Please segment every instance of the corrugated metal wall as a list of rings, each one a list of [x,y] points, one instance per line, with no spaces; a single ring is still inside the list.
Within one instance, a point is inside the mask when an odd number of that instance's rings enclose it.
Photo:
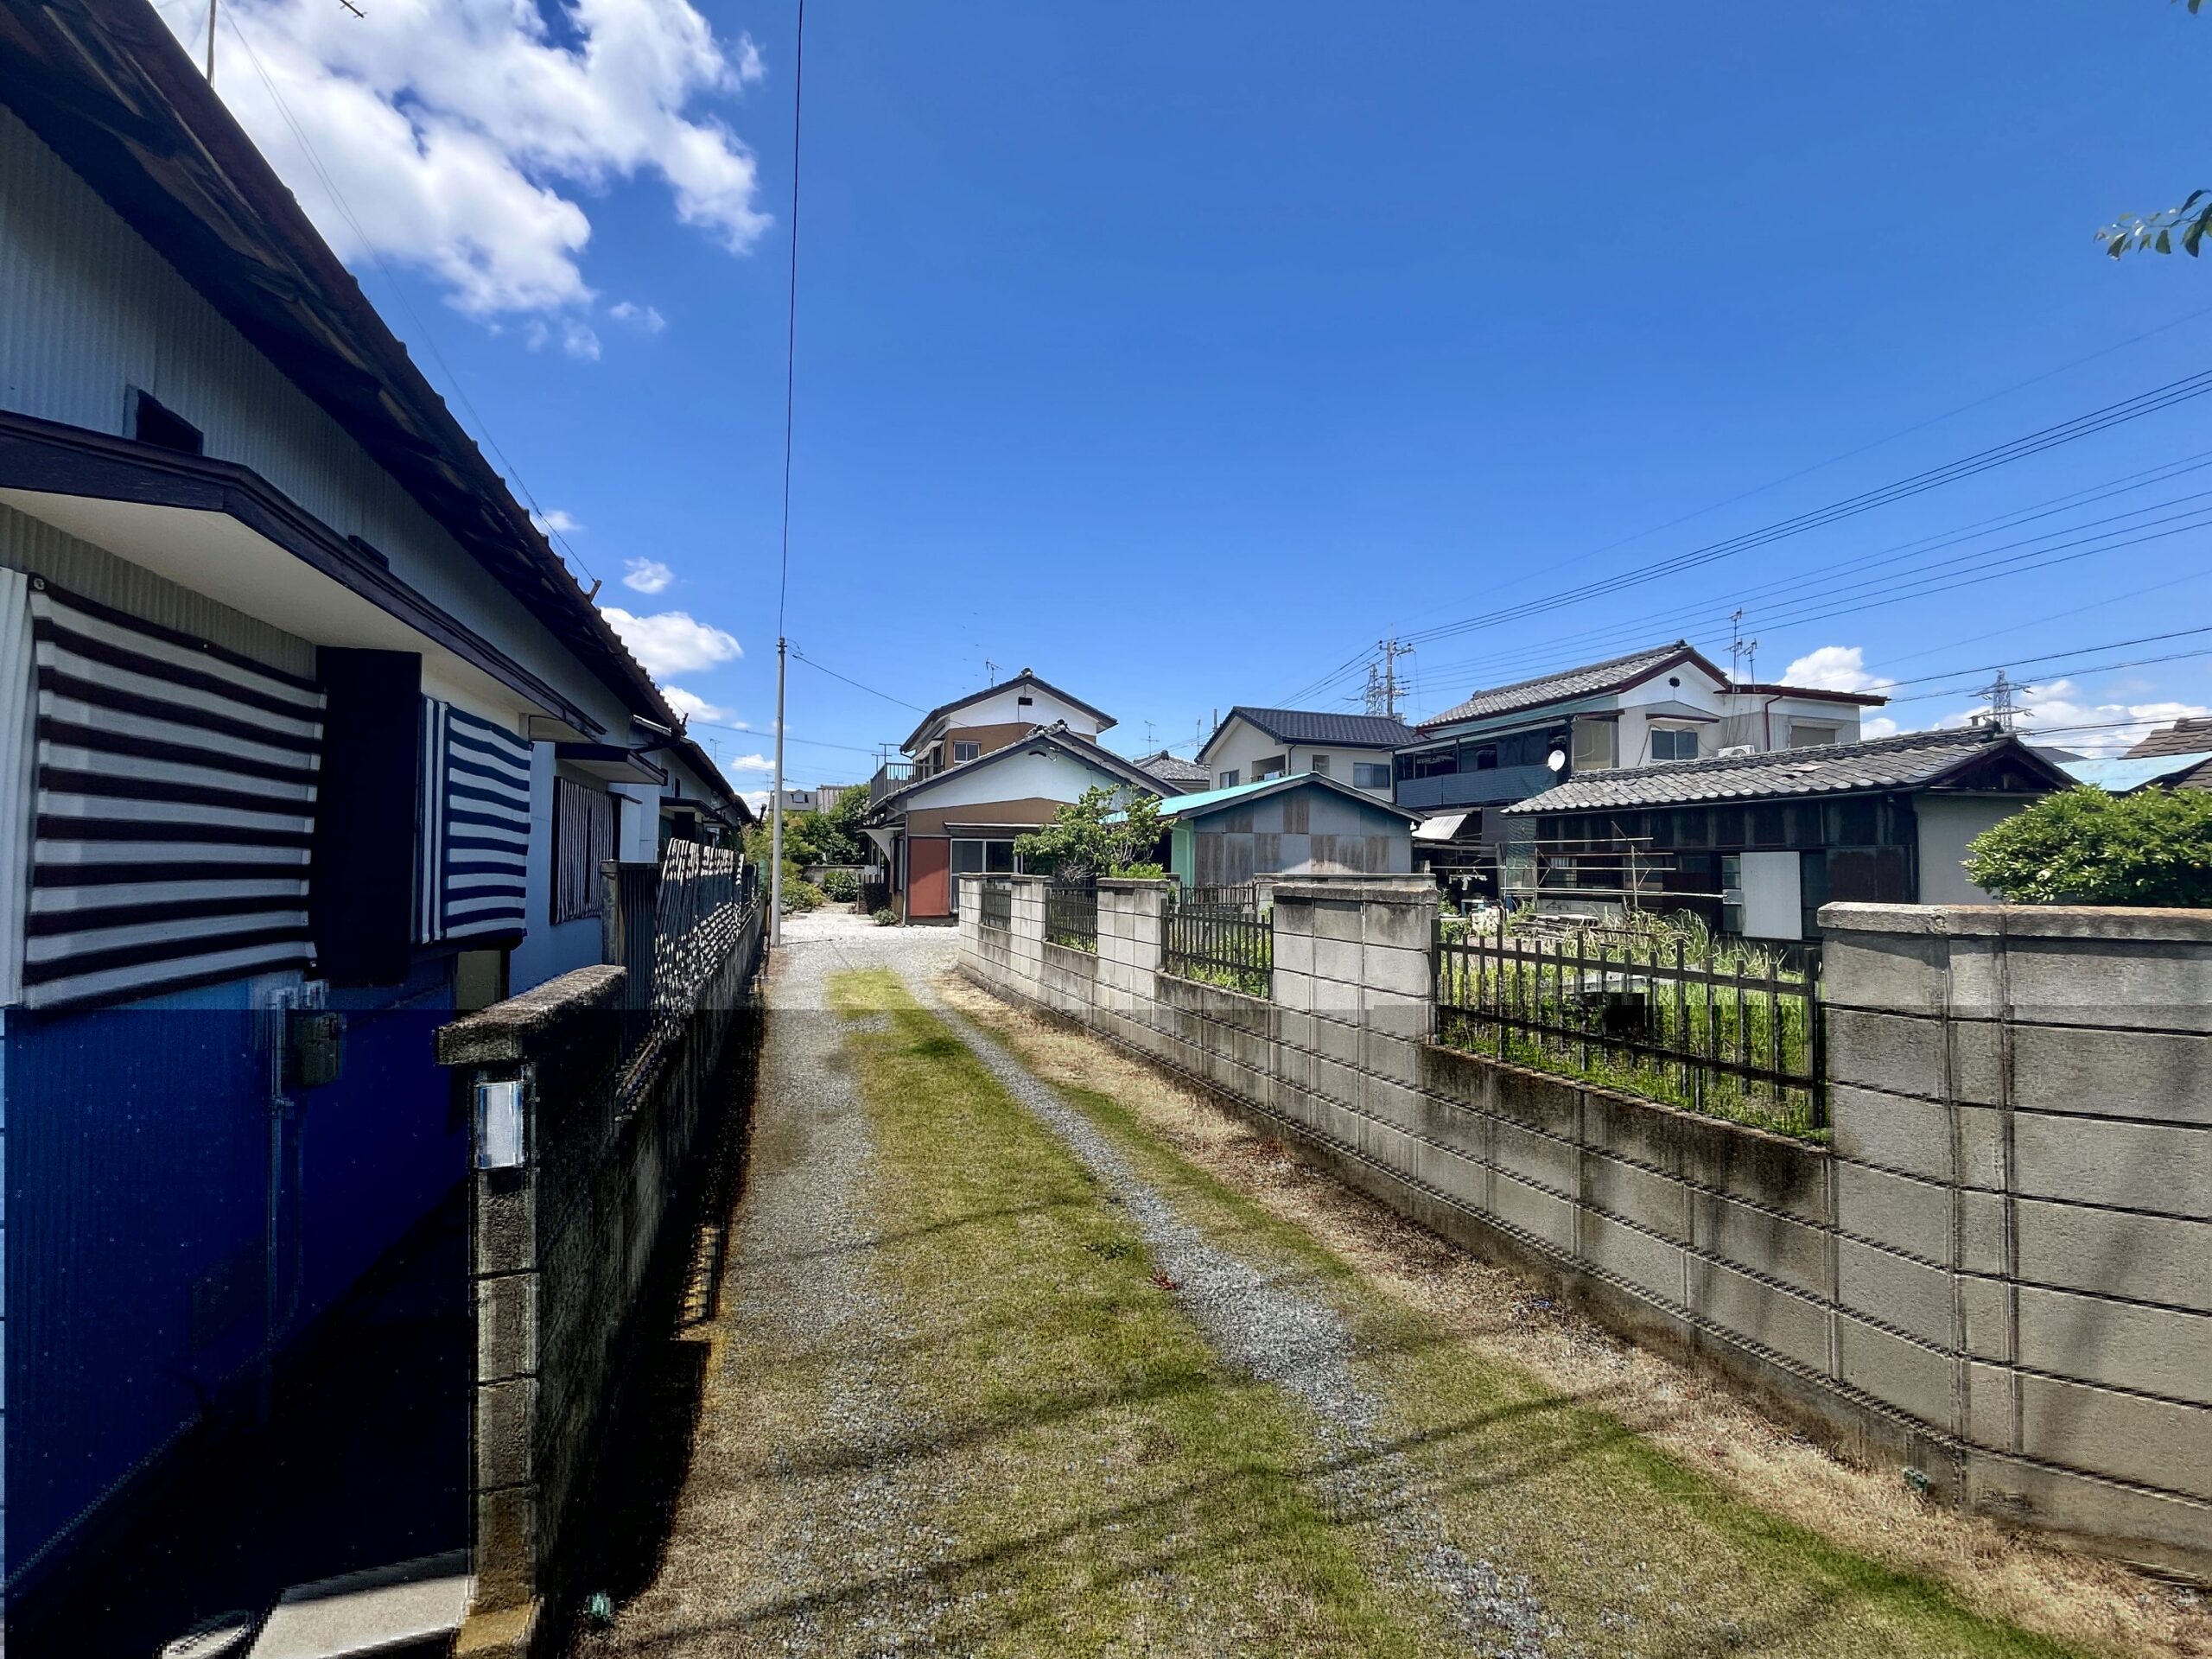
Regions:
[[[10,111],[0,107],[0,319],[36,319],[36,327],[0,327],[0,407],[107,433],[126,432],[129,389],[146,390],[205,432],[207,454],[247,466],[336,531],[365,537],[389,558],[394,573],[610,723],[625,718],[619,700],[599,685],[313,401],[285,378]]]

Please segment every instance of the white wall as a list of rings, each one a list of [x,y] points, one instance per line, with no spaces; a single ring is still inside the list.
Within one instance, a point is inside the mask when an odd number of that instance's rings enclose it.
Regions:
[[[955,709],[945,718],[948,726],[965,728],[1027,722],[1046,727],[1063,721],[1071,734],[1095,738],[1102,728],[1098,717],[1061,699],[1032,682],[1014,681],[983,697]],[[1033,699],[1026,708],[1018,700],[1024,696]]]
[[[1388,748],[1367,748],[1340,745],[1290,745],[1261,730],[1238,715],[1227,721],[1205,758],[1211,777],[1208,787],[1220,787],[1224,772],[1237,769],[1239,784],[1255,782],[1254,766],[1260,760],[1279,755],[1286,757],[1286,772],[1294,774],[1313,770],[1313,759],[1317,753],[1329,757],[1328,774],[1335,780],[1352,785],[1354,761],[1390,765],[1393,751]],[[1365,791],[1383,801],[1393,798],[1389,784]]]
[[[903,801],[906,810],[933,810],[1012,800],[1035,798],[1071,802],[1091,786],[1125,787],[1125,780],[1102,767],[1092,767],[1054,747],[1040,743],[1037,749],[1016,753],[982,767],[965,766],[951,770]]]
[[[1921,796],[1916,803],[1919,866],[1919,903],[1923,904],[1990,904],[1999,902],[1995,896],[1969,881],[1962,867],[1967,843],[1976,836],[2030,804],[2028,798]]]

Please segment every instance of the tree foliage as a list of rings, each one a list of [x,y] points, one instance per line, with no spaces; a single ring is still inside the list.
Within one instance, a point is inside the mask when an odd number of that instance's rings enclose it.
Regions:
[[[2184,252],[2195,258],[2209,228],[2212,228],[2212,189],[2198,189],[2177,207],[2145,214],[2124,216],[2095,233],[2107,253],[2115,258],[2130,251],[2151,251],[2170,255],[2177,241]],[[2191,15],[2199,14],[2204,0],[2181,0]]]
[[[1076,801],[1061,806],[1052,823],[1016,838],[1015,849],[1026,871],[1081,877],[1128,873],[1133,866],[1147,865],[1155,855],[1161,833],[1156,796],[1094,785]]]
[[[1978,836],[1969,844],[1966,871],[1976,884],[2014,903],[2212,907],[2212,791],[2152,788],[2118,797],[2086,785],[2045,798]]]

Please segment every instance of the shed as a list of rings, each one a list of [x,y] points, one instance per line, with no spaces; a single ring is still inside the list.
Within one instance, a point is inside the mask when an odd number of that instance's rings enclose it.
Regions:
[[[1421,817],[1322,774],[1302,774],[1169,798],[1161,803],[1159,817],[1170,826],[1172,871],[1185,887],[1228,887],[1281,874],[1410,874],[1412,866],[1411,826]]]

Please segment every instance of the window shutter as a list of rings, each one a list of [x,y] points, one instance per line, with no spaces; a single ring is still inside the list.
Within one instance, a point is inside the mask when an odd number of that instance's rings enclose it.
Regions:
[[[29,595],[36,683],[35,817],[22,978],[24,1003],[35,1008],[127,1000],[185,986],[305,965],[309,958],[309,867],[323,736],[324,698],[315,685],[206,641],[65,594],[35,577]]]
[[[440,700],[424,699],[422,706],[423,823],[417,887],[417,936],[423,943],[518,936],[524,931],[524,894],[531,833],[531,746],[518,736]]]

